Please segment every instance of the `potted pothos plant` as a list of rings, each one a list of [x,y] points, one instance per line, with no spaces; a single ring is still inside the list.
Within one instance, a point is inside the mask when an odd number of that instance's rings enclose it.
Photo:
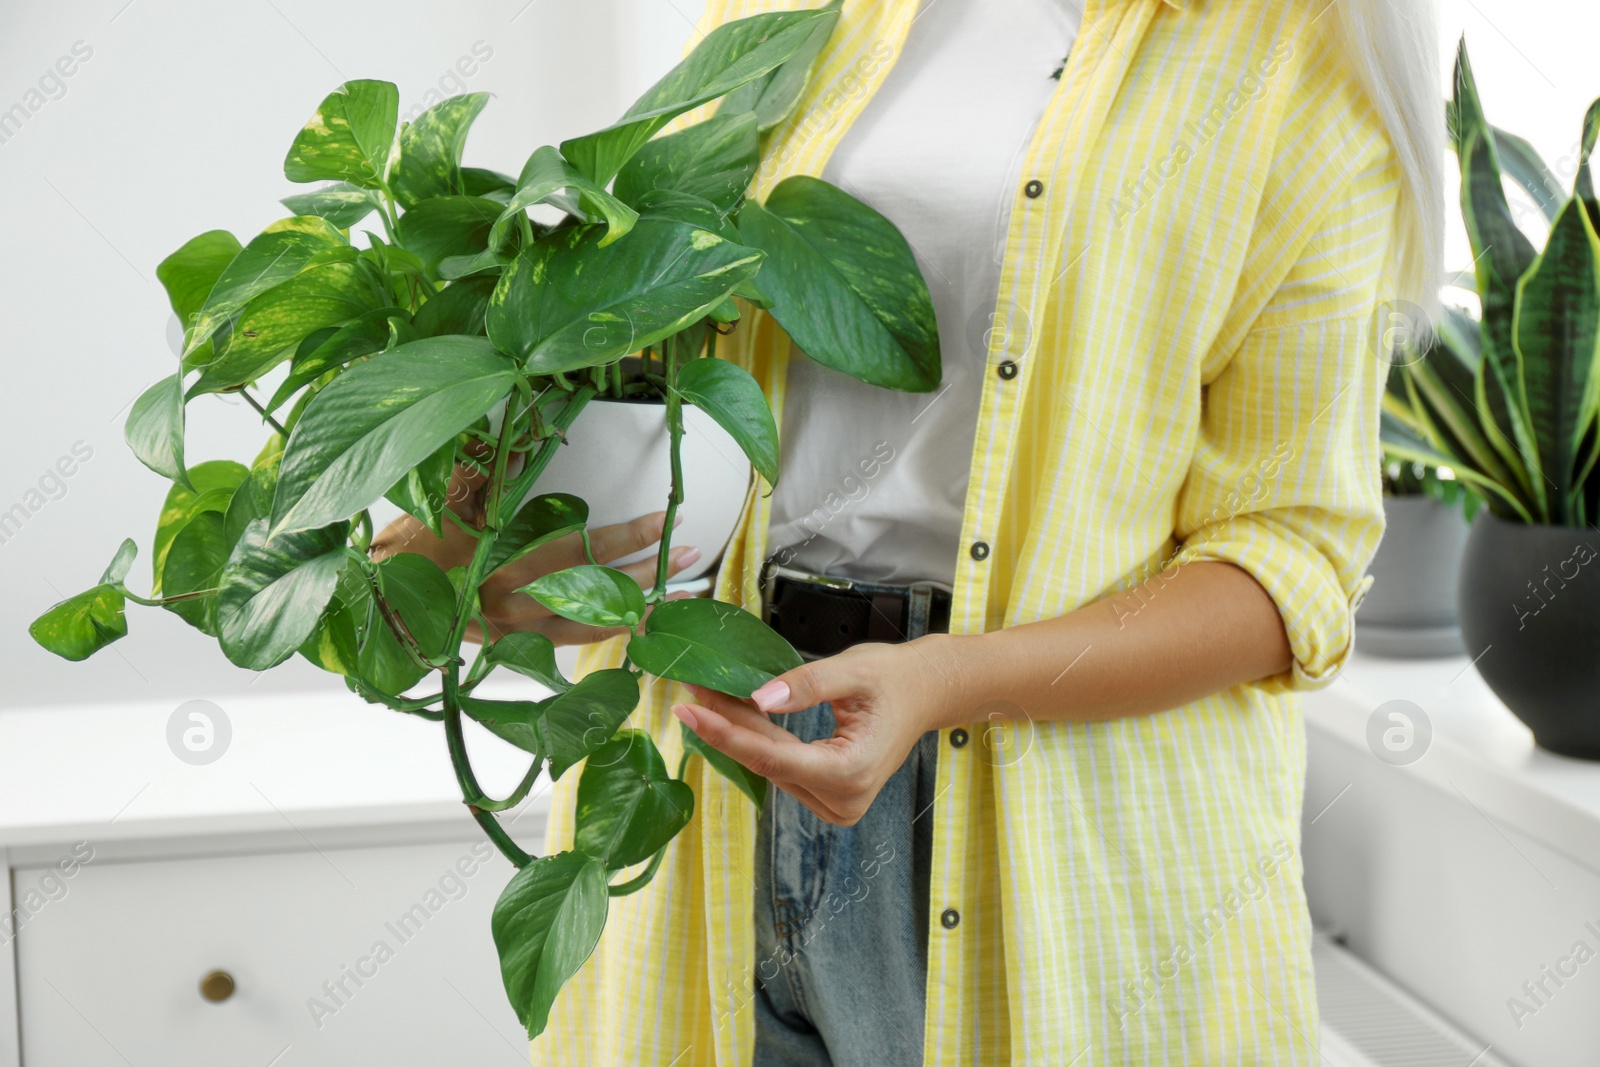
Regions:
[[[1459,616],[1466,648],[1486,682],[1549,751],[1600,759],[1600,655],[1600,537],[1594,530],[1600,511],[1600,215],[1588,165],[1600,126],[1600,100],[1590,107],[1584,121],[1576,186],[1566,191],[1526,141],[1491,126],[1484,116],[1463,41],[1458,56],[1449,120],[1460,167],[1462,210],[1473,252],[1480,319],[1447,311],[1434,344],[1400,371],[1403,396],[1383,409],[1383,441],[1388,454],[1452,471],[1485,502],[1469,534],[1460,574]],[[1518,183],[1549,221],[1549,235],[1541,252],[1516,225],[1502,182],[1504,175]]]
[[[264,671],[298,655],[335,674],[366,701],[438,723],[467,809],[516,870],[492,914],[508,998],[531,1036],[543,1031],[553,999],[601,937],[609,899],[647,884],[670,841],[689,822],[695,797],[645,732],[624,729],[646,673],[744,695],[801,660],[786,642],[742,607],[705,598],[665,599],[673,521],[664,523],[653,589],[594,561],[543,576],[523,591],[568,620],[628,630],[626,665],[565,679],[545,636],[512,632],[470,653],[464,645],[485,577],[557,536],[587,537],[588,504],[575,494],[541,492],[541,478],[573,427],[610,404],[650,403],[671,444],[670,514],[684,501],[681,450],[687,405],[729,433],[767,484],[779,478],[775,421],[756,380],[715,353],[718,336],[754,313],[770,315],[810,357],[853,377],[893,389],[927,391],[939,382],[939,351],[931,299],[907,243],[887,218],[830,184],[807,176],[785,179],[761,202],[746,198],[769,131],[794,109],[838,14],[836,5],[755,16],[718,27],[609,128],[534,151],[517,178],[461,164],[464,141],[486,95],[456,95],[397,129],[397,89],[384,81],[349,81],[325,98],[289,149],[284,170],[291,182],[332,182],[284,201],[293,213],[244,244],[217,230],[188,241],[157,270],[186,333],[180,365],[133,404],[125,436],[140,461],[172,483],[152,537],[150,595],[129,586],[136,543],[126,540],[95,586],[48,609],[29,631],[48,650],[77,661],[125,635],[127,601],[179,613],[240,667]],[[252,461],[185,461],[184,406],[221,392],[242,395],[270,431]],[[582,764],[572,849],[534,858],[510,837],[496,815],[523,801],[541,772],[558,778]],[[470,563],[450,571],[407,551],[373,562],[371,507],[387,498],[437,534],[450,522],[475,539]],[[508,797],[488,797],[477,781],[463,740],[467,718],[529,755],[528,773]],[[478,686],[502,668],[539,681],[554,693],[544,700],[488,700]],[[458,466],[482,475],[481,522],[464,520],[446,491]],[[691,747],[759,803],[765,783],[691,738]],[[627,466],[630,442],[601,433],[583,439],[604,466]],[[674,117],[715,101],[711,117],[661,136]]]

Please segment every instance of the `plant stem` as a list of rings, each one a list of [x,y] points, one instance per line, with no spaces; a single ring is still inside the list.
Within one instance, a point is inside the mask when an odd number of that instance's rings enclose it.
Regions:
[[[380,215],[389,243],[394,245],[399,243],[397,237],[398,217],[395,210],[395,202],[391,191],[386,183],[381,186],[382,196],[380,206]]]
[[[444,724],[451,761],[465,802],[474,817],[491,841],[506,859],[520,869],[532,861],[533,857],[521,848],[501,825],[493,812],[479,807],[478,802],[484,798],[471,767],[465,744],[456,678],[459,667],[453,663],[445,672],[445,695]]]
[[[488,801],[476,779],[465,744],[461,711],[460,650],[471,615],[470,607],[474,593],[483,581],[488,560],[499,534],[502,501],[511,500],[515,506],[549,463],[562,441],[558,433],[545,441],[508,488],[505,484],[505,459],[514,430],[513,408],[508,407],[497,457],[488,489],[485,530],[476,545],[462,584],[463,591],[445,648],[448,661],[443,670],[443,718],[450,758],[465,803],[494,846],[519,869],[533,858],[520,848],[500,824],[492,809],[482,805]],[[586,386],[578,388],[552,422],[562,431],[571,425],[595,391]],[[521,379],[518,389],[525,392],[528,384]]]
[[[376,571],[370,571],[365,573],[370,585],[374,605],[383,622],[415,664],[428,671],[440,669],[440,664],[429,658],[403,620],[383,595]]]
[[[277,422],[253,396],[247,389],[239,389],[240,393],[251,407],[255,409],[264,421],[270,425],[277,433],[287,438],[290,432]]]
[[[664,845],[657,852],[652,855],[646,868],[636,877],[626,882],[608,885],[608,896],[615,897],[629,895],[647,886],[653,879],[663,859],[668,846]]]
[[[444,712],[428,710],[428,705],[438,702],[442,699],[442,692],[423,698],[401,698],[364,685],[357,679],[355,683],[358,693],[370,702],[381,704],[395,711],[414,715],[434,721],[442,720]]]
[[[670,443],[671,487],[658,551],[655,586],[647,598],[652,604],[665,597],[671,544],[671,535],[678,507],[684,497],[681,458],[681,444],[684,430],[682,416],[682,399],[675,387],[679,353],[678,337],[669,338],[664,350],[665,378],[665,413]]]
[[[564,434],[571,426],[586,405],[595,395],[595,391],[588,385],[578,387],[567,397],[558,415],[550,419],[550,434],[530,458],[505,493],[506,499],[512,501],[512,507],[518,506],[526,496],[528,491],[547,466],[564,440]]]
[[[608,886],[608,895],[614,897],[629,895],[648,885],[655,875],[664,857],[667,845],[663,845],[656,853],[651,856],[648,865],[642,873],[629,881]],[[677,780],[682,781],[692,753],[686,750],[681,756],[676,775]]]
[[[516,412],[531,403],[531,387],[527,379],[518,377],[512,400],[508,402],[504,415],[501,433],[497,446],[487,505],[485,510],[488,528],[498,531],[502,526],[505,482],[505,475],[515,433]]]
[[[484,811],[497,812],[513,808],[527,796],[542,770],[544,761],[541,757],[533,763],[517,787],[503,800],[495,801],[485,797],[479,799],[474,805]]]
[[[358,538],[360,542],[360,549],[364,554],[370,547],[374,533],[370,510],[364,508],[359,517],[359,527]]]
[[[144,606],[154,607],[207,597],[216,595],[219,590],[215,588],[195,591],[154,599],[141,597],[122,587],[122,591],[127,599]]]

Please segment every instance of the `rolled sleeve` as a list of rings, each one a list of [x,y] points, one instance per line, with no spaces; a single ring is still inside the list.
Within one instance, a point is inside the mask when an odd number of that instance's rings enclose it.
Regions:
[[[1366,315],[1351,315],[1306,323],[1270,326],[1251,331],[1223,371],[1207,386],[1196,453],[1178,503],[1175,532],[1181,543],[1176,561],[1214,560],[1231,563],[1251,574],[1273,600],[1282,617],[1293,656],[1291,670],[1260,684],[1279,691],[1316,689],[1329,684],[1347,660],[1353,644],[1353,615],[1371,581],[1363,575],[1383,531],[1378,416],[1385,364],[1365,354]]]

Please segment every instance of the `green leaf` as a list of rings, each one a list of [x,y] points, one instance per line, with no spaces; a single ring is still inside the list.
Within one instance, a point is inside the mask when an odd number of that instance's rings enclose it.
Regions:
[[[460,190],[464,195],[484,197],[497,200],[503,204],[508,202],[516,187],[516,180],[509,176],[490,169],[473,167],[462,167],[460,171],[461,177],[461,185]]]
[[[803,664],[798,652],[758,617],[734,605],[701,597],[657,603],[645,622],[645,634],[630,638],[627,653],[632,662],[651,674],[746,698],[767,681]]]
[[[126,636],[127,626],[124,611],[126,599],[124,593],[114,585],[102,584],[55,604],[29,626],[29,634],[43,648],[67,660],[81,661],[112,642]]]
[[[159,264],[155,272],[167,292],[172,310],[186,331],[190,329],[221,274],[242,250],[238,240],[227,230],[212,230],[193,238]]]
[[[549,638],[537,633],[519,631],[506,634],[485,649],[486,662],[493,667],[504,667],[531,679],[559,694],[571,689],[573,684],[562,675],[556,661],[554,644]]]
[[[763,77],[750,82],[729,94],[718,108],[718,116],[750,112],[759,120],[759,129],[763,132],[776,126],[791,113],[809,83],[815,60],[837,25],[837,18],[830,20],[821,20],[814,26],[805,42],[792,57]],[[837,13],[843,0],[829,0],[821,9]]]
[[[1516,283],[1532,264],[1536,253],[1512,221],[1490,142],[1473,133],[1462,154],[1462,210],[1475,258],[1475,267],[1482,309],[1482,376],[1486,406],[1481,408],[1486,432],[1517,478],[1518,486],[1536,514],[1545,514],[1545,482],[1538,470],[1538,453],[1527,413],[1515,384],[1515,354],[1513,328]]]
[[[151,554],[154,595],[159,595],[162,588],[162,572],[169,546],[178,534],[195,516],[209,511],[226,512],[236,489],[249,476],[249,470],[241,464],[226,460],[216,460],[199,464],[189,472],[192,488],[176,484],[169,489],[158,519]]]
[[[1600,242],[1580,199],[1569,200],[1553,225],[1544,251],[1517,285],[1513,332],[1520,382],[1545,477],[1550,480],[1550,519],[1558,524],[1572,524],[1575,518],[1568,506],[1575,488],[1579,446],[1595,419],[1600,387]]]
[[[763,309],[771,309],[772,302],[753,280],[747,280],[734,288],[732,295],[742,298],[756,307]]]
[[[318,527],[354,514],[374,502],[411,468],[421,463],[506,396],[516,375],[513,366],[484,339],[453,336],[418,340],[376,356],[347,371],[312,398],[290,436],[274,496],[272,530],[277,533]]]
[[[361,676],[360,655],[360,640],[366,624],[366,609],[370,601],[370,590],[365,600],[347,595],[347,589],[366,586],[366,582],[355,569],[347,565],[341,572],[335,593],[313,632],[299,649],[301,655],[321,669],[348,677]],[[387,694],[397,691],[383,689]],[[368,678],[368,685],[375,684]]]
[[[579,781],[575,815],[575,848],[600,860],[611,870],[618,870],[646,860],[670,842],[689,822],[694,808],[694,793],[686,783],[673,779],[648,732],[627,729],[590,755]]]
[[[293,356],[291,370],[265,407],[269,413],[275,411],[294,394],[330,369],[384,350],[390,339],[392,321],[409,319],[408,313],[397,307],[385,307],[365,312],[341,326],[324,328],[307,336]]]
[[[339,327],[382,307],[383,295],[375,290],[369,270],[355,262],[331,262],[310,269],[256,297],[244,308],[211,362],[204,366],[199,380],[190,388],[190,396],[227,390],[250,383],[294,352],[307,336],[325,327]]]
[[[604,928],[609,902],[604,864],[579,852],[565,852],[533,860],[518,871],[494,905],[491,924],[508,999],[532,1039],[544,1031],[551,1007],[562,985],[573,976],[592,952]]]
[[[401,243],[420,258],[430,275],[437,276],[441,260],[448,257],[477,255],[487,249],[491,230],[502,209],[500,204],[484,198],[464,196],[443,196],[423,201],[400,217],[397,235]]]
[[[1447,466],[1456,472],[1457,476],[1481,492],[1497,515],[1527,523],[1533,521],[1521,502],[1501,485],[1471,469],[1459,466],[1456,458],[1441,451],[1419,433],[1404,424],[1387,411],[1380,413],[1381,438],[1384,450],[1390,457],[1404,461],[1420,463],[1430,467]]]
[[[646,611],[644,593],[637,581],[625,572],[606,566],[585,564],[544,575],[523,589],[558,616],[595,626],[636,626]]]
[[[398,158],[391,181],[393,193],[402,207],[409,209],[419,202],[459,191],[459,170],[466,139],[471,126],[489,100],[489,93],[477,92],[447,98],[424,112],[400,133]]]
[[[754,803],[759,814],[763,807],[767,788],[767,780],[751,771],[736,760],[713,747],[685,725],[680,723],[682,737],[685,750],[701,756],[706,759],[712,768],[729,780]]]
[[[374,190],[361,188],[346,182],[338,182],[318,190],[283,198],[280,202],[296,215],[321,217],[337,228],[347,230],[365,218],[380,206],[380,198]]]
[[[490,700],[463,694],[459,698],[463,712],[501,739],[535,756],[541,760],[547,755],[546,746],[542,736],[542,723],[545,707],[545,702]]]
[[[391,82],[353,79],[327,96],[295,139],[285,159],[284,172],[289,181],[342,180],[364,188],[378,188],[384,184],[398,117],[398,91]]]
[[[679,369],[675,385],[685,399],[708,413],[738,444],[762,476],[772,485],[776,485],[779,477],[779,445],[775,420],[758,382],[743,368],[721,359],[703,358],[692,360]]]
[[[443,287],[436,296],[429,298],[412,317],[413,324],[420,337],[433,337],[451,334],[480,336],[484,334],[488,303],[498,278],[490,276],[479,276],[465,279]]]
[[[470,278],[486,278],[492,284],[498,280],[498,276],[515,258],[514,254],[503,254],[487,248],[474,255],[454,255],[445,257],[439,261],[437,273],[440,279],[452,281]]]
[[[637,218],[637,213],[567,162],[555,148],[544,146],[535,151],[525,163],[514,194],[496,221],[488,242],[491,249],[502,247],[517,215],[533,204],[562,201],[560,207],[574,209],[591,222],[597,217],[605,219],[606,233],[598,242],[601,247],[607,246],[629,232]]]
[[[1422,359],[1406,367],[1403,374],[1393,376],[1402,380],[1401,390],[1412,412],[1457,461],[1453,466],[1470,466],[1502,484],[1510,484],[1510,474],[1481,428],[1482,424],[1473,403],[1477,368],[1462,360],[1454,350],[1445,345],[1433,345]]]
[[[745,243],[769,253],[760,277],[761,290],[772,300],[771,314],[805,353],[824,365],[868,383],[911,392],[931,391],[940,381],[940,347],[931,297],[908,244],[892,222],[859,200],[820,179],[798,175],[781,181],[763,205],[746,202],[737,224]]]
[[[421,463],[411,469],[385,493],[385,498],[401,508],[420,522],[438,537],[443,537],[444,515],[448,501],[449,485],[455,464],[456,441],[452,439]]]
[[[162,570],[161,585],[164,595],[172,596],[218,589],[223,569],[230,555],[231,546],[227,539],[223,514],[215,509],[196,514],[177,534],[171,542]],[[205,633],[215,635],[215,595],[161,605]]]
[[[456,590],[442,569],[430,559],[415,553],[399,553],[384,560],[377,565],[378,582],[383,599],[396,614],[425,657],[436,659],[443,654],[449,637],[456,606]]]
[[[836,21],[836,11],[818,9],[763,14],[722,24],[701,40],[689,55],[646,92],[617,123],[598,132],[563,142],[560,152],[578,168],[602,186],[610,181],[624,164],[672,118],[761,77],[805,47],[818,23]]]
[[[647,143],[618,173],[613,187],[617,197],[638,209],[641,195],[662,189],[690,194],[710,202],[725,215],[739,204],[760,166],[760,145],[755,114],[718,116]]]
[[[588,505],[576,496],[556,493],[539,495],[527,501],[501,531],[488,557],[485,573],[490,574],[550,541],[582,529],[588,518]]]
[[[694,226],[665,220],[640,220],[627,240],[609,249],[600,249],[601,228],[586,225],[559,230],[533,243],[503,275],[489,304],[487,332],[499,348],[522,359],[529,372],[542,374],[604,364],[657,342],[694,323],[761,267],[761,254]]]
[[[612,668],[593,671],[568,689],[544,702],[543,731],[551,759],[550,771],[552,779],[558,779],[567,769],[604,745],[638,705],[639,681],[628,669]]]
[[[667,189],[653,189],[641,194],[638,202],[642,218],[673,220],[712,232],[735,245],[741,244],[741,238],[736,228],[715,204],[703,198],[683,191]]]
[[[1495,127],[1494,137],[1504,171],[1528,194],[1549,221],[1553,221],[1567,198],[1560,184],[1531,144],[1526,139]]]
[[[1580,142],[1580,156],[1577,174],[1575,180],[1575,195],[1585,201],[1593,214],[1595,197],[1590,166],[1593,150],[1600,135],[1600,98],[1591,103],[1584,117]]]
[[[100,580],[101,584],[121,585],[137,555],[137,544],[130,538],[125,538],[119,546],[111,561],[104,570]]]
[[[347,565],[341,572],[333,603],[319,628],[328,630],[328,644],[320,647],[319,652],[334,658],[339,666],[346,666],[348,647],[355,647],[355,672],[368,686],[386,694],[399,695],[416,685],[428,671],[409,655],[379,613],[369,580],[358,567]]]
[[[185,426],[184,397],[181,373],[176,373],[150,386],[134,403],[124,427],[124,434],[131,451],[147,468],[182,486],[191,486],[185,466],[184,451]]]
[[[268,522],[262,518],[251,522],[231,553],[221,575],[216,611],[219,642],[226,656],[236,665],[254,670],[267,670],[291,656],[312,633],[333,594],[344,561],[348,524],[339,522],[318,529],[289,531],[268,539]]]
[[[327,256],[338,257],[348,255],[350,246],[339,229],[321,217],[296,216],[273,223],[237,254],[220,274],[201,308],[195,315],[185,343],[184,356],[186,360],[227,321],[257,296],[288,280]]]
[[[275,434],[269,445],[253,464],[247,477],[237,488],[229,501],[225,514],[225,528],[230,544],[236,544],[251,521],[270,516],[282,454],[283,440]]]

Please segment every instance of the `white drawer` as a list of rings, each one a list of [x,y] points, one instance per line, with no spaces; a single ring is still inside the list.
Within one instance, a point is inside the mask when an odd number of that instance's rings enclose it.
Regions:
[[[69,879],[50,878],[51,867],[16,869],[15,900],[37,905],[16,936],[24,1067],[235,1067],[303,1067],[382,1063],[388,1067],[527,1063],[527,1042],[503,994],[490,931],[490,910],[512,871],[485,841],[465,838],[458,842],[134,862],[89,861]],[[205,1000],[198,989],[203,975],[223,970],[235,979],[235,992],[220,1004]]]

